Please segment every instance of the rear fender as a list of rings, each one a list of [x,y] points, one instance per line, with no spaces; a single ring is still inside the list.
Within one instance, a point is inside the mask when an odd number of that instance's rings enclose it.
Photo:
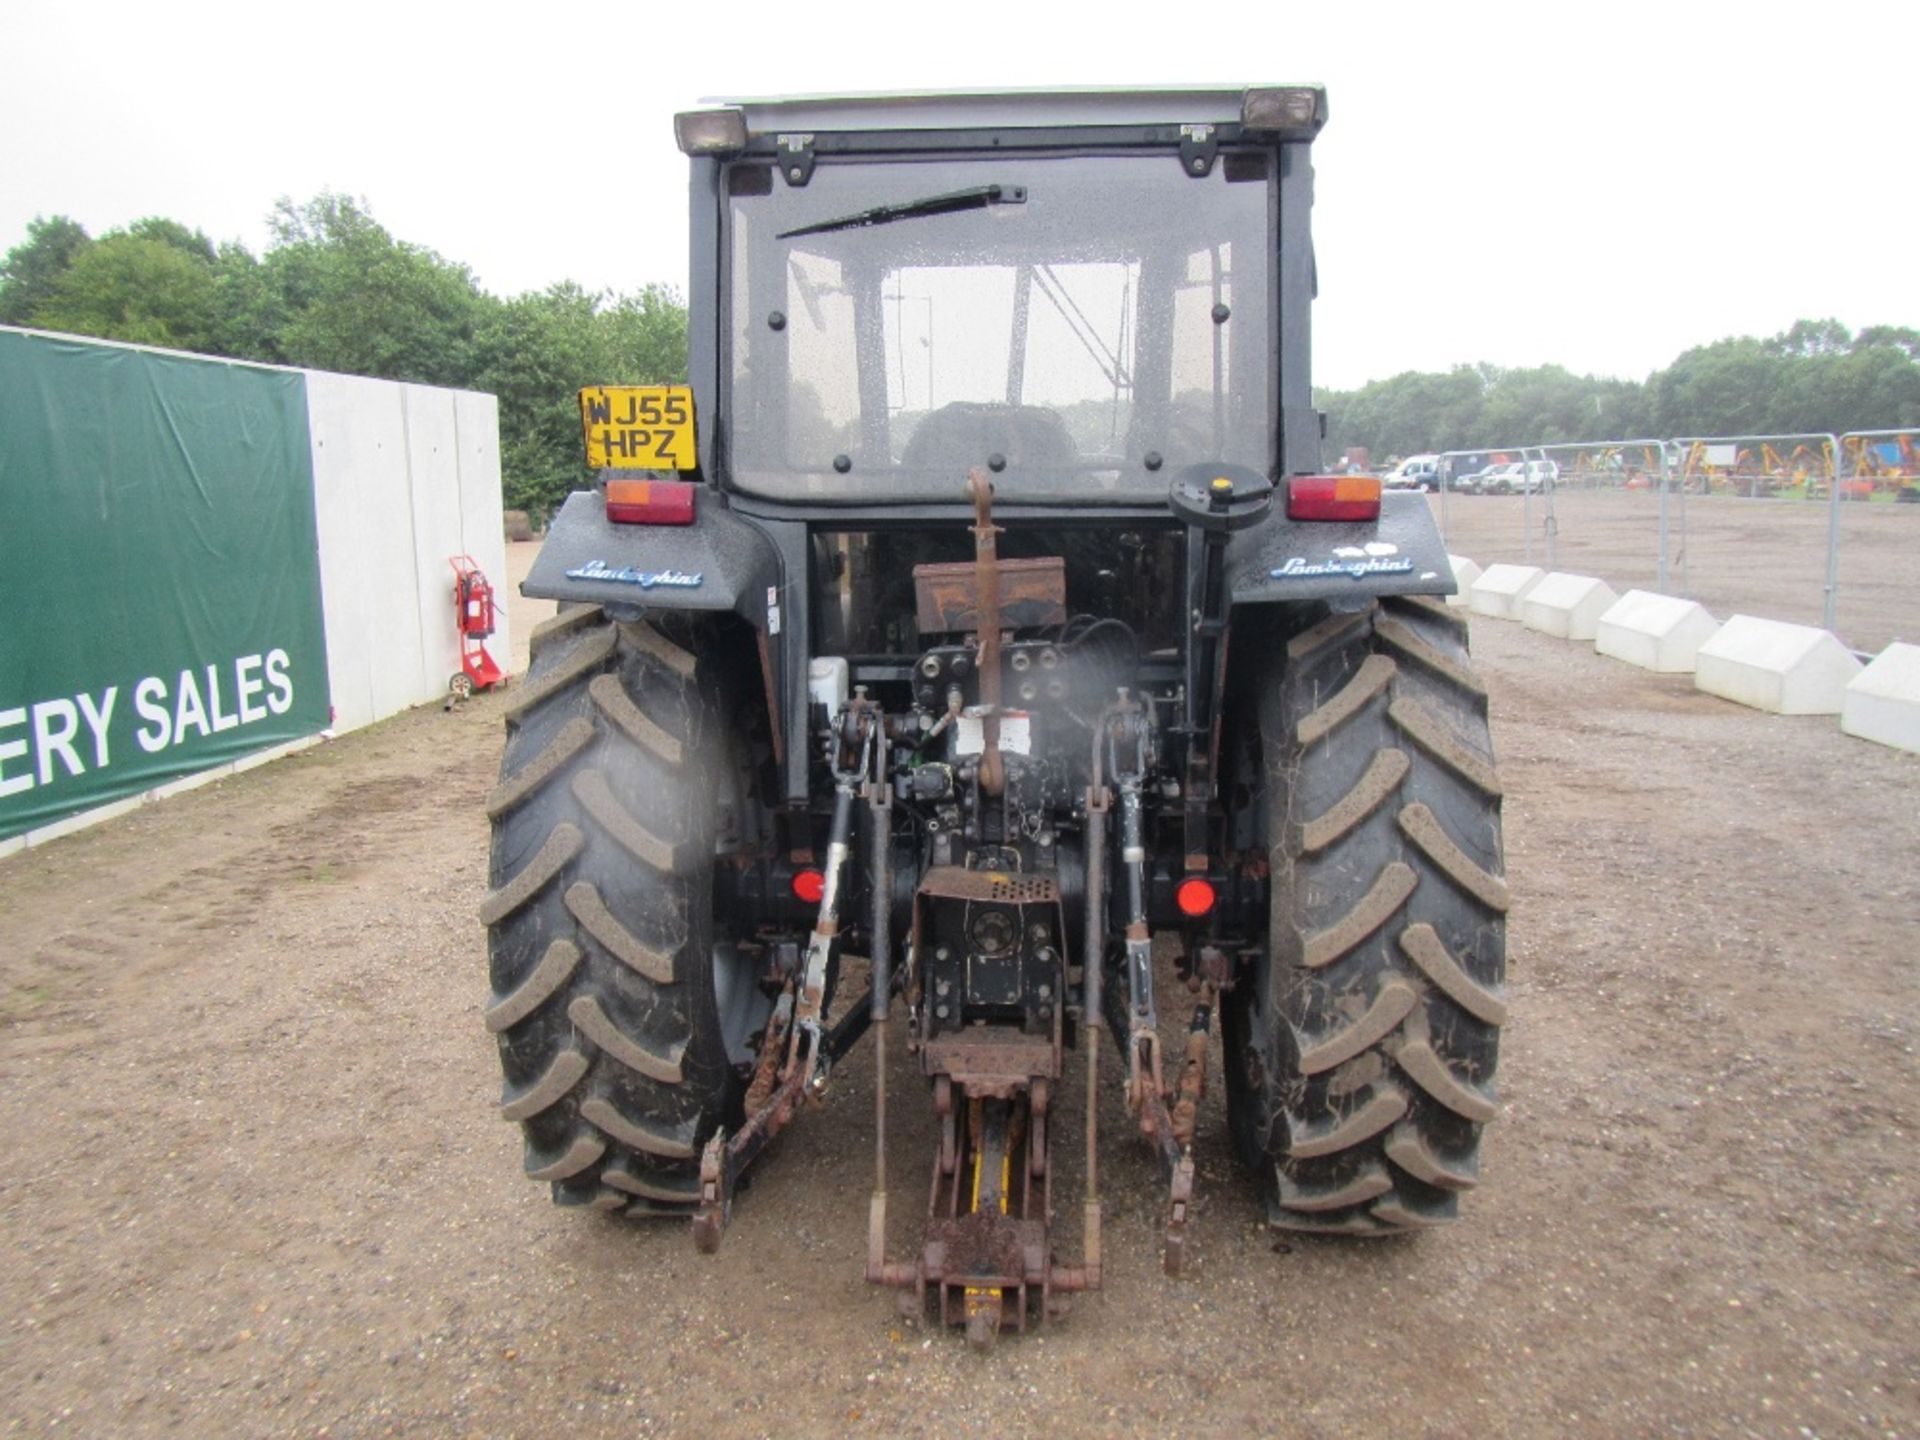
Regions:
[[[1405,594],[1450,595],[1457,589],[1447,552],[1424,495],[1412,492],[1385,492],[1378,522],[1290,521],[1279,499],[1264,521],[1231,536],[1225,559],[1230,599],[1234,606]]]
[[[805,594],[784,585],[786,566],[804,575],[804,530],[799,526],[800,546],[784,563],[774,538],[759,525],[728,510],[714,491],[703,488],[697,496],[694,523],[683,526],[616,525],[606,519],[604,499],[599,491],[572,493],[556,517],[521,589],[527,597],[605,606],[615,617],[628,618],[647,610],[740,615],[755,633],[776,762],[782,767],[788,798],[804,802],[810,785],[807,746],[788,743],[790,737],[804,737],[807,718],[805,615],[781,597]]]
[[[702,489],[692,525],[666,526],[615,524],[606,519],[604,499],[597,490],[572,493],[551,524],[543,546],[521,588],[523,595],[536,598],[653,610],[732,611],[763,632],[779,633],[780,563],[773,545],[759,527],[725,509],[713,491]]]

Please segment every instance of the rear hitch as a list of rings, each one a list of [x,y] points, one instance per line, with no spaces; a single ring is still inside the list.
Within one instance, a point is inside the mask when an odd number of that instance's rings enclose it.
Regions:
[[[1119,701],[1105,712],[1100,729],[1106,741],[1121,812],[1121,866],[1125,882],[1126,924],[1122,973],[1127,988],[1117,1008],[1107,1014],[1128,1061],[1127,1101],[1144,1135],[1156,1148],[1169,1187],[1164,1231],[1163,1268],[1168,1275],[1180,1275],[1184,1263],[1195,1172],[1191,1146],[1210,1024],[1210,1009],[1203,1006],[1189,1035],[1177,1111],[1169,1111],[1158,1028],[1147,904],[1146,859],[1142,792],[1152,759],[1152,737],[1145,713],[1124,691]],[[1104,847],[1098,853],[1100,865],[1105,863]],[[1097,866],[1090,856],[1089,875]]]
[[[1089,905],[1087,962],[1083,964],[1082,1035],[1087,1052],[1085,1259],[1079,1267],[1054,1263],[1051,1232],[1051,1099],[1062,1070],[1066,981],[1064,914],[1057,877],[936,864],[921,876],[915,895],[908,964],[917,994],[939,917],[973,904],[1011,908],[1019,916],[1013,934],[1043,934],[1048,1004],[1037,1011],[1046,1028],[962,1024],[959,994],[914,1010],[914,1049],[931,1081],[938,1133],[923,1242],[915,1260],[887,1259],[886,1114],[886,989],[877,985],[871,1017],[877,1024],[875,1183],[869,1213],[868,1279],[903,1290],[902,1307],[923,1314],[931,1300],[942,1324],[963,1326],[972,1347],[989,1348],[1003,1328],[1023,1329],[1060,1311],[1065,1293],[1100,1287],[1100,1218],[1096,1162],[1097,1041],[1102,923],[1099,902]],[[1001,794],[1006,778],[998,743],[1000,618],[991,484],[983,470],[970,474],[968,493],[974,502],[984,734],[978,784],[989,795]],[[1106,793],[1099,781],[1099,744],[1096,739],[1095,778],[1087,799],[1090,832],[1101,837],[1087,881],[1090,895],[1103,891]],[[884,794],[874,795],[875,835],[885,835]],[[886,951],[886,922],[875,909],[876,953]],[[876,894],[885,891],[885,861],[875,856]]]
[[[746,1097],[747,1121],[730,1137],[716,1130],[701,1154],[700,1199],[691,1223],[696,1245],[705,1254],[718,1251],[740,1175],[791,1120],[805,1101],[819,1099],[833,1066],[869,1027],[874,1011],[882,1008],[890,981],[884,963],[876,965],[872,978],[877,1000],[869,1007],[856,1007],[829,1030],[824,1023],[828,977],[840,942],[842,899],[853,838],[855,802],[861,792],[885,791],[884,776],[877,775],[885,717],[862,693],[838,717],[834,764],[835,798],[819,910],[800,972],[775,1006]],[[873,846],[883,866],[887,842],[881,836]],[[872,892],[880,897],[888,893],[882,884]],[[884,906],[876,899],[875,914]]]

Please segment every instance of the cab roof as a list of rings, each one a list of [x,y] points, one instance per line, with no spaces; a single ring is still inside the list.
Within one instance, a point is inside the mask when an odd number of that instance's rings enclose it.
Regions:
[[[713,98],[700,103],[743,111],[750,134],[832,131],[950,130],[1239,124],[1248,119],[1248,96],[1286,91],[1314,91],[1315,131],[1325,119],[1326,107],[1324,86],[1302,84],[1245,86],[1167,86],[1128,88],[1066,87],[1043,89],[979,89],[942,92],[870,92],[830,95]]]

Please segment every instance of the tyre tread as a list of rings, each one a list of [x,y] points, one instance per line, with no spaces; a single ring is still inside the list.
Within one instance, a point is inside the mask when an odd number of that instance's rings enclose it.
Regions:
[[[1502,789],[1487,732],[1487,689],[1470,666],[1462,617],[1421,599],[1394,598],[1306,620],[1286,642],[1284,667],[1260,679],[1256,696],[1266,774],[1242,793],[1281,797],[1266,809],[1275,905],[1265,976],[1247,1000],[1229,995],[1236,1040],[1230,1048],[1229,1099],[1243,1156],[1264,1166],[1273,1223],[1322,1233],[1388,1235],[1448,1222],[1479,1179],[1479,1130],[1498,1114],[1493,1075],[1504,1020],[1504,920],[1513,900],[1502,870],[1499,816]]]
[[[1314,745],[1357,716],[1369,702],[1385,691],[1393,679],[1397,669],[1392,658],[1379,655],[1369,655],[1345,686],[1299,721],[1296,732],[1298,742],[1302,749]]]
[[[491,927],[526,906],[542,890],[579,854],[585,843],[582,832],[571,824],[562,822],[553,829],[539,851],[503,886],[489,894],[481,908],[481,922]]]
[[[631,1149],[667,1159],[693,1159],[698,1153],[690,1125],[671,1129],[643,1120],[636,1121],[622,1113],[607,1098],[595,1096],[580,1105],[581,1116],[615,1140]]]
[[[647,944],[629,930],[608,908],[593,883],[582,880],[569,887],[564,896],[565,907],[586,933],[618,960],[636,973],[658,985],[671,985],[678,979],[673,955]]]
[[[656,836],[620,802],[599,770],[587,768],[575,772],[570,788],[588,816],[635,859],[661,872],[673,872],[678,862],[677,847]]]
[[[615,651],[617,639],[611,628],[595,633],[589,633],[555,665],[535,679],[530,678],[526,686],[506,709],[506,720],[511,725],[524,721],[530,713],[555,696],[573,687],[583,675],[607,661]]]
[[[1504,916],[1510,905],[1510,896],[1504,880],[1478,864],[1454,841],[1433,811],[1425,804],[1416,802],[1399,811],[1398,823],[1401,830],[1435,866],[1487,909]]]
[[[581,959],[580,948],[561,936],[550,942],[537,965],[515,989],[498,999],[484,1013],[484,1023],[490,1032],[497,1034],[529,1016],[569,982]]]
[[[683,762],[684,754],[681,742],[665,730],[634,703],[614,675],[604,674],[595,677],[588,687],[589,697],[604,716],[629,738],[658,757],[664,764],[677,767]]]
[[[1416,888],[1419,879],[1413,868],[1396,859],[1382,868],[1368,891],[1335,923],[1306,937],[1300,963],[1310,969],[1324,968],[1343,957],[1383,927]]]
[[[503,1096],[500,1109],[502,1118],[511,1121],[525,1120],[555,1105],[570,1092],[591,1067],[591,1058],[580,1051],[570,1049],[560,1051],[536,1080],[529,1086],[516,1093]]]
[[[529,661],[538,659],[549,646],[569,636],[585,626],[599,622],[603,614],[600,606],[587,604],[568,606],[535,626],[529,637]]]
[[[1301,827],[1300,848],[1303,854],[1313,855],[1330,847],[1379,808],[1399,787],[1412,764],[1403,750],[1388,748],[1379,751],[1355,786],[1325,811]]]
[[[1463,1009],[1484,1023],[1497,1027],[1506,1023],[1506,1002],[1499,994],[1469,977],[1431,925],[1421,922],[1409,926],[1402,932],[1399,942],[1404,953],[1432,983]]]
[[[1400,659],[1409,660],[1447,681],[1458,690],[1484,705],[1488,692],[1471,669],[1428,642],[1404,620],[1384,613],[1375,623],[1375,634]]]
[[[482,903],[493,981],[483,1017],[498,1046],[503,1073],[500,1114],[523,1127],[524,1169],[562,1205],[622,1215],[687,1215],[699,1187],[686,1165],[719,1125],[736,1123],[743,1082],[726,1050],[709,978],[714,756],[731,757],[734,738],[720,719],[746,667],[729,639],[716,649],[686,644],[692,629],[668,638],[648,619],[619,623],[591,605],[564,611],[535,632],[530,677],[507,714],[507,747],[487,808],[494,832],[490,890]]]
[[[580,995],[571,1002],[567,1012],[578,1031],[604,1053],[625,1066],[663,1084],[678,1085],[684,1080],[684,1043],[665,1053],[655,1051],[625,1034],[607,1015],[597,998],[591,995]]]
[[[1331,1069],[1360,1054],[1394,1031],[1419,1001],[1419,994],[1411,983],[1394,976],[1382,986],[1365,1012],[1344,1028],[1302,1044],[1298,1064],[1302,1074],[1311,1076]]]
[[[1451,770],[1489,799],[1499,798],[1503,792],[1493,765],[1450,734],[1426,707],[1406,697],[1399,697],[1391,702],[1388,713],[1395,726],[1428,755]]]
[[[539,754],[509,778],[496,785],[486,798],[485,809],[489,820],[494,820],[523,803],[547,784],[594,740],[595,732],[591,722],[582,717],[574,717],[567,722]]]

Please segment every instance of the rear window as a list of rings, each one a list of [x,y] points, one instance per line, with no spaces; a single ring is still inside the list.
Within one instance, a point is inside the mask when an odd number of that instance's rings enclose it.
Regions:
[[[1268,468],[1273,437],[1267,152],[1253,152],[1201,179],[1185,174],[1174,154],[1025,158],[995,156],[913,163],[889,161],[821,164],[807,186],[729,184],[729,462],[738,488],[778,497],[956,499],[969,466],[1005,462],[995,484],[1004,498],[1159,499],[1179,466],[1212,459]],[[910,214],[932,200],[951,207]]]

